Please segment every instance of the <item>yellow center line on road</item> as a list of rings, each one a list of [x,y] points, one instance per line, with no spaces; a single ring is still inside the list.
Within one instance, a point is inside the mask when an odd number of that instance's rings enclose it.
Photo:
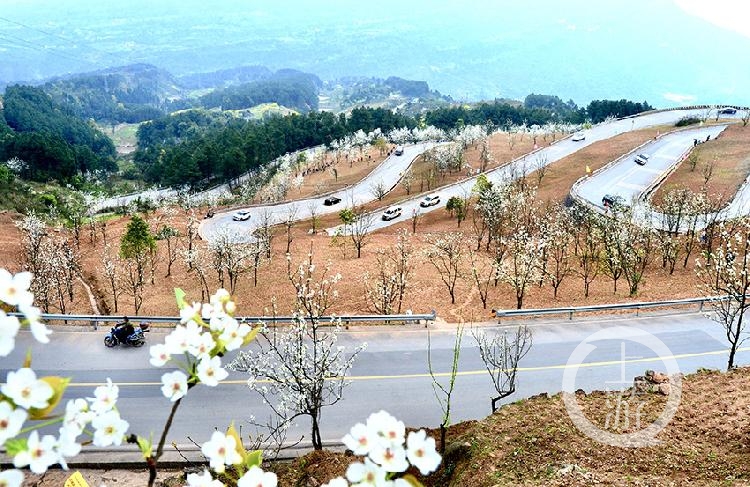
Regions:
[[[666,360],[674,360],[706,356],[711,356],[727,354],[729,349],[712,351],[680,354],[663,357],[656,357],[638,358],[626,360],[618,360],[591,362],[570,366],[566,364],[529,367],[518,367],[517,371],[535,372],[533,371],[556,370],[570,368],[583,368],[604,367],[616,365],[654,362]],[[423,378],[430,378],[430,373],[415,373],[411,374],[381,375],[349,376],[345,380],[356,381],[381,380],[393,380]],[[162,382],[116,382],[116,386],[161,386]],[[94,387],[106,384],[95,382],[70,382],[68,387]],[[486,369],[457,372],[456,376],[469,376],[487,374]],[[220,384],[235,385],[243,385],[248,383],[247,379],[239,380],[224,380]],[[437,377],[451,377],[451,372],[433,374]],[[750,347],[737,348],[737,352],[750,351]],[[258,383],[270,383],[266,380],[257,380]]]

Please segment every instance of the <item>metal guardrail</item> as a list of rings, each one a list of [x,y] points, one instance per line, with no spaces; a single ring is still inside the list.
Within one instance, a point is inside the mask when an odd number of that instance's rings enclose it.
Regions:
[[[337,320],[346,325],[354,323],[386,323],[401,322],[405,324],[434,321],[436,317],[436,310],[428,314],[404,314],[382,315],[330,315],[318,317],[320,322],[327,323]],[[80,322],[88,323],[96,328],[99,323],[120,322],[124,320],[125,315],[83,315],[43,313],[41,319],[47,321]],[[261,322],[265,323],[286,324],[294,322],[294,316],[246,316],[235,318],[239,321],[249,323],[256,323]],[[144,316],[128,315],[128,319],[132,323],[146,322],[150,324],[160,323],[177,324],[182,319],[178,316]],[[22,318],[22,313],[7,313]]]
[[[568,314],[571,321],[575,313],[582,313],[597,312],[613,310],[635,310],[636,313],[642,309],[665,307],[687,306],[692,305],[698,305],[700,311],[702,311],[705,304],[712,301],[726,300],[729,296],[717,296],[713,297],[707,297],[649,302],[624,303],[573,307],[550,308],[528,309],[494,310],[497,319],[524,316],[561,314]]]

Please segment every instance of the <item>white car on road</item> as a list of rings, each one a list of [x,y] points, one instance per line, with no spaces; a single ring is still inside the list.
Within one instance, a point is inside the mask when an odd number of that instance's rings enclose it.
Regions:
[[[402,212],[402,211],[401,207],[391,207],[384,211],[384,212],[382,216],[382,220],[387,221],[392,220],[401,216]]]
[[[235,221],[245,221],[249,219],[252,213],[248,210],[241,210],[237,212],[236,212],[232,215],[232,219]]]
[[[578,132],[573,135],[571,140],[576,142],[585,140],[585,134],[582,132]]]
[[[424,197],[420,202],[420,206],[423,207],[428,207],[436,205],[440,202],[440,198],[439,195],[435,194],[433,195],[429,195]]]

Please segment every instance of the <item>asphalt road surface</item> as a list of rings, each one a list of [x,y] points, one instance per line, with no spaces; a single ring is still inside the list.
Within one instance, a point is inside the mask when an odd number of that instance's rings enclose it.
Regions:
[[[625,157],[619,162],[585,180],[578,188],[578,194],[592,204],[602,208],[602,197],[607,194],[621,197],[625,203],[629,204],[636,200],[640,199],[644,191],[664,174],[679,162],[682,155],[693,147],[695,139],[705,141],[707,136],[714,140],[727,126],[725,125],[705,127],[671,133],[649,143]],[[634,159],[637,153],[643,153],[651,155],[645,165],[638,165]]]
[[[562,389],[562,375],[572,351],[589,335],[606,329],[608,334],[583,361],[590,365],[579,368],[574,387],[587,390],[622,389],[632,384],[632,378],[647,369],[666,370],[653,351],[625,337],[629,334],[647,337],[647,344],[654,340],[646,331],[665,344],[683,372],[690,373],[701,367],[726,368],[727,346],[720,327],[702,315],[693,313],[573,321],[562,320],[533,326],[535,345],[521,364],[518,392],[508,399],[512,401],[543,392],[556,393]],[[437,426],[442,414],[433,394],[427,366],[427,329],[412,325],[395,328],[358,329],[341,333],[339,344],[349,349],[365,341],[369,345],[357,360],[351,375],[352,383],[346,390],[343,401],[323,412],[322,429],[324,441],[337,442],[355,422],[362,421],[372,412],[385,409],[412,426]],[[160,393],[160,376],[169,369],[150,367],[148,346],[139,349],[120,347],[108,349],[102,344],[106,330],[75,332],[57,330],[48,346],[33,341],[29,333],[22,332],[12,355],[2,360],[2,374],[19,367],[28,348],[33,349],[33,366],[38,373],[71,376],[73,382],[65,397],[91,397],[95,386],[110,378],[121,386],[118,407],[133,431],[142,435],[161,430],[171,405]],[[180,408],[168,439],[189,449],[188,436],[199,443],[208,439],[214,428],[224,429],[233,419],[247,433],[252,430],[244,422],[251,414],[261,420],[268,412],[257,395],[247,388],[245,374],[232,372],[226,382],[215,388],[200,386],[190,391]],[[455,422],[486,417],[490,412],[491,383],[470,332],[465,330],[451,418]],[[450,326],[432,330],[433,368],[447,381],[445,373],[450,371],[454,331]],[[292,429],[290,440],[307,433],[307,424],[303,421]],[[148,335],[149,344],[163,342],[164,331],[155,330]],[[740,363],[749,362],[746,348],[737,356]],[[483,325],[483,329],[489,333],[502,329],[494,325]]]

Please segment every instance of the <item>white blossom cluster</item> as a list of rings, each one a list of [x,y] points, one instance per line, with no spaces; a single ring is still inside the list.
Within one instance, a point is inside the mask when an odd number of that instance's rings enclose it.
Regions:
[[[95,389],[93,398],[69,400],[62,417],[49,419],[51,413],[62,397],[67,381],[58,377],[38,377],[28,361],[18,370],[9,372],[4,383],[0,388],[0,445],[12,459],[15,469],[0,472],[0,486],[17,487],[22,484],[24,476],[19,469],[25,467],[38,474],[44,473],[51,465],[58,464],[67,469],[66,459],[76,455],[80,452],[81,444],[76,441],[89,424],[94,428],[93,444],[99,446],[120,445],[129,425],[121,419],[116,408],[118,388],[110,382]],[[24,272],[13,275],[4,269],[0,269],[0,298],[3,310],[18,309],[23,315],[23,321],[0,310],[0,356],[7,356],[14,350],[16,337],[21,325],[28,325],[35,339],[48,344],[50,331],[39,319],[41,311],[33,306],[34,296],[29,290],[32,279],[32,273]],[[37,430],[41,425],[25,426],[28,420],[45,420],[44,425],[62,423],[58,436],[47,434],[40,436]],[[19,436],[30,430],[28,437]]]
[[[357,423],[342,440],[347,448],[357,455],[365,457],[363,462],[357,462],[348,466],[345,478],[337,477],[322,487],[374,486],[393,487],[409,487],[413,485],[410,481],[396,476],[415,466],[423,476],[436,470],[441,462],[441,457],[436,450],[434,439],[427,436],[424,430],[409,433],[406,437],[404,424],[383,410],[370,415],[365,424]]]
[[[181,322],[165,339],[164,343],[155,345],[150,348],[150,363],[159,368],[170,362],[176,362],[182,370],[165,373],[162,377],[162,392],[164,396],[174,402],[185,396],[188,388],[200,383],[210,386],[215,386],[229,374],[222,366],[220,355],[227,351],[236,350],[253,338],[252,329],[248,324],[240,323],[234,318],[235,304],[226,290],[220,289],[210,299],[210,303],[197,303],[187,304],[178,290]]]

